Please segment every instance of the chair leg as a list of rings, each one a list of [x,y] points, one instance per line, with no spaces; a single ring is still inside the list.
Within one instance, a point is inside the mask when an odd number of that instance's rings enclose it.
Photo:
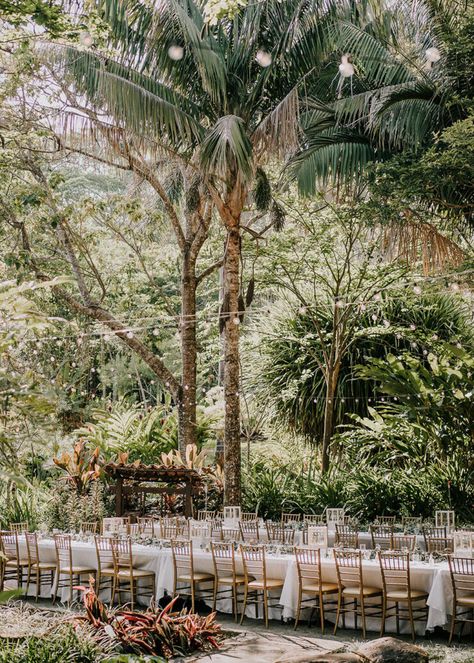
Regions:
[[[325,633],[325,623],[324,602],[324,596],[321,592],[319,595],[319,606],[320,616],[321,632],[323,636]]]
[[[358,602],[356,597],[354,600],[354,622],[355,630],[359,629],[358,628]]]
[[[360,601],[361,613],[362,625],[362,629],[363,639],[367,638],[366,637],[366,623],[365,604],[364,597],[362,596]]]
[[[342,594],[340,591],[338,594],[338,603],[337,608],[335,625],[333,634],[336,635],[340,616],[342,604]]]
[[[214,583],[213,600],[213,607],[212,609],[214,613],[216,610],[217,596],[218,586],[218,582],[217,577]]]
[[[454,602],[453,609],[453,613],[451,619],[451,625],[449,639],[448,644],[450,645],[452,641],[454,634],[456,622],[456,605]]]
[[[395,603],[396,617],[396,631],[399,636],[400,633],[400,622],[399,603],[397,602]]]
[[[232,597],[233,603],[234,619],[237,623],[238,619],[238,585],[233,583],[232,588]]]
[[[263,599],[264,615],[265,627],[268,628],[268,592],[266,588],[264,588],[263,593]]]
[[[42,576],[40,570],[38,566],[36,573],[36,586],[35,601],[37,602],[40,594],[41,588],[41,584]],[[29,575],[28,578],[28,583],[27,587],[29,584]]]
[[[387,609],[387,603],[384,595],[382,599],[382,611],[381,622],[380,637],[383,637],[385,632],[386,613]]]
[[[27,579],[26,591],[25,593],[27,597],[28,595],[30,583],[31,573],[31,567],[29,564],[27,574]]]
[[[409,599],[408,606],[408,608],[410,624],[412,637],[412,641],[415,642],[416,636],[415,632],[415,628],[413,616],[413,610],[412,603]]]
[[[194,613],[195,611],[195,585],[192,579],[191,584],[191,602],[192,600],[191,607],[191,612]]]
[[[240,624],[242,624],[244,619],[246,610],[248,594],[248,587],[247,583],[245,583],[244,588],[244,593],[243,604],[242,613],[241,615]]]
[[[299,585],[298,598],[298,604],[296,616],[295,621],[294,630],[296,630],[298,625],[299,620],[301,611],[302,593],[301,584]]]

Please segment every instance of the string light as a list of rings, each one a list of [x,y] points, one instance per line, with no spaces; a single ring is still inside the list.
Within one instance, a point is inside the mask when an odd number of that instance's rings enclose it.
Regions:
[[[169,47],[168,52],[168,56],[169,56],[171,60],[176,61],[183,59],[184,55],[184,48],[178,45],[173,45]]]
[[[265,68],[269,67],[272,63],[272,58],[271,54],[263,50],[258,50],[255,59],[259,65],[263,68]]]

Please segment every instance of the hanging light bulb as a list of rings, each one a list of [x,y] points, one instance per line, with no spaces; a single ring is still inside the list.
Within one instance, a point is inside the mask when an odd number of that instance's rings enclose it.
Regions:
[[[349,60],[349,54],[346,54],[341,57],[341,62],[339,65],[339,71],[340,75],[344,78],[348,78],[353,76],[355,72],[354,66],[352,64]]]
[[[82,31],[79,36],[79,40],[82,45],[88,47],[92,46],[94,42],[93,38],[89,32],[87,31]]]
[[[159,334],[159,329],[156,328],[152,330],[154,331],[152,332],[154,336],[158,336]]]
[[[383,322],[383,324],[385,328],[389,328],[390,326],[390,321],[386,319]]]
[[[426,58],[428,62],[433,64],[434,63],[438,62],[441,58],[441,54],[438,48],[434,47],[429,47],[425,52]]]
[[[272,58],[271,54],[263,50],[259,50],[256,55],[256,58],[255,58],[257,62],[261,67],[265,68],[269,67],[272,63]]]
[[[128,331],[126,335],[128,337],[126,338],[132,339],[133,337],[134,336],[132,331]]]
[[[338,308],[343,308],[344,306],[344,302],[341,300],[337,300],[335,306]]]
[[[422,291],[421,287],[417,285],[416,284],[413,288],[413,292],[417,295],[421,295]]]
[[[457,282],[453,282],[451,285],[451,289],[454,291],[459,291],[459,284]]]
[[[168,55],[172,60],[177,61],[183,59],[184,55],[184,48],[178,45],[173,45],[169,47],[168,51]]]
[[[301,315],[305,315],[307,311],[306,307],[303,306],[299,308],[299,312]]]
[[[238,317],[234,317],[232,321],[234,325],[240,325],[240,319]]]

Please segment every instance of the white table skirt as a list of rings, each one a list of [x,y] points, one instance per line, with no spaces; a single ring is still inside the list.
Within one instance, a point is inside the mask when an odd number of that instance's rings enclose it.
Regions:
[[[448,565],[444,563],[431,566],[425,563],[411,563],[411,584],[413,589],[422,590],[430,594],[427,602],[429,610],[427,623],[417,623],[417,631],[421,634],[427,629],[447,625],[452,609],[452,592]],[[296,613],[298,597],[298,580],[296,562],[293,555],[267,554],[267,576],[284,580],[284,585],[279,598],[278,593],[272,594],[271,602],[279,602],[283,608],[272,608],[269,615],[271,619],[286,619],[294,617]],[[133,544],[134,565],[138,568],[154,571],[156,580],[156,598],[157,602],[163,595],[165,590],[171,595],[173,587],[173,563],[170,549]],[[90,542],[73,541],[73,563],[97,569],[97,560],[95,546]],[[373,560],[363,560],[364,584],[382,588],[381,572],[378,562]],[[194,552],[194,566],[196,572],[213,572],[213,561],[210,553],[195,547]],[[39,541],[40,561],[49,562],[56,562],[54,540],[43,539]],[[332,557],[321,557],[323,581],[337,582],[335,563]],[[218,600],[217,609],[222,612],[232,612],[232,603],[230,597]],[[370,618],[366,621],[368,630],[378,630],[380,626],[380,619]],[[26,547],[24,539],[20,536],[19,541],[21,556],[26,556]],[[390,618],[387,622],[387,632],[395,631],[395,620]],[[68,599],[68,588],[61,588],[59,598],[63,601]],[[237,553],[236,558],[237,573],[243,573],[242,563]],[[42,586],[42,596],[47,597],[52,593],[48,586]],[[255,616],[255,606],[248,606],[247,616]],[[35,586],[32,581],[29,594],[35,595]],[[408,624],[402,623],[402,631],[409,632]],[[349,626],[351,622],[348,615],[345,623]],[[327,615],[328,619],[334,619],[334,615]],[[261,608],[258,615],[262,616]]]

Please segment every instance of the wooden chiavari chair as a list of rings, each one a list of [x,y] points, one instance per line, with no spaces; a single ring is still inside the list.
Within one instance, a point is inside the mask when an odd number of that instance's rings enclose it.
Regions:
[[[216,516],[216,511],[200,510],[197,513],[197,520],[214,520]]]
[[[293,545],[295,537],[295,532],[294,528],[288,529],[278,523],[273,523],[270,521],[266,521],[266,527],[267,533],[268,543],[274,544],[287,545]]]
[[[357,549],[359,536],[358,530],[349,525],[341,525],[336,523],[335,528],[335,546],[339,546],[344,548],[348,548]]]
[[[84,534],[85,535],[91,535],[89,536],[96,535],[98,532],[98,522],[96,521],[92,521],[88,522],[81,522],[80,525],[80,533]]]
[[[152,517],[137,517],[137,523],[140,527],[140,533],[147,535],[153,538],[160,533],[159,525],[159,521]]]
[[[402,524],[403,528],[421,526],[422,522],[422,516],[403,516],[402,519]]]
[[[396,521],[396,516],[392,516],[380,515],[381,516],[376,516],[374,523],[375,525],[386,526],[394,526]]]
[[[326,583],[322,581],[320,549],[308,549],[296,548],[295,552],[298,575],[298,605],[294,627],[295,631],[298,625],[302,607],[310,607],[314,610],[319,609],[321,629],[323,635],[325,631],[324,624],[325,615],[324,598],[331,595],[337,595],[339,590],[338,585],[334,583]],[[303,595],[309,595],[309,598],[303,600]],[[302,604],[311,604],[306,606]]]
[[[212,542],[211,545],[214,568],[215,583],[214,584],[213,611],[217,610],[216,609],[217,596],[223,594],[227,596],[231,592],[234,618],[237,622],[238,618],[238,587],[245,585],[245,576],[236,574],[235,555],[233,543]],[[224,586],[224,590],[219,590],[220,585]]]
[[[17,533],[17,535],[20,535],[25,533],[29,531],[29,529],[28,522],[24,521],[25,522],[11,523],[10,524],[10,531]]]
[[[222,527],[222,540],[225,542],[239,542],[242,540],[241,529]]]
[[[109,589],[111,602],[113,592],[115,573],[115,563],[112,545],[114,538],[110,537],[96,535],[94,538],[97,558],[96,590],[98,595],[102,589]]]
[[[447,535],[447,531],[446,527],[435,527],[431,528],[423,528],[423,535],[427,553],[449,554],[453,552],[454,544],[453,538]]]
[[[397,634],[400,634],[400,619],[408,616],[413,642],[415,638],[415,621],[426,620],[428,611],[426,604],[428,595],[425,591],[411,589],[410,576],[410,554],[392,551],[380,551],[379,558],[382,577],[383,593],[382,616],[380,637],[384,636],[386,619],[391,616],[395,616],[396,622]],[[417,607],[413,604],[423,602],[423,607]],[[388,603],[394,603],[390,608]],[[407,607],[400,608],[400,604]]]
[[[139,569],[134,566],[132,544],[130,538],[124,539],[112,539],[111,543],[114,563],[114,582],[112,592],[112,604],[117,593],[120,597],[123,592],[130,594],[130,603],[132,611],[139,595],[146,597],[150,597],[150,600],[155,598],[155,575],[154,571],[147,569]]]
[[[189,526],[175,518],[170,519],[160,519],[160,538],[167,540],[177,539],[181,537],[189,536]]]
[[[27,548],[28,560],[26,595],[28,595],[32,575],[36,584],[35,598],[36,602],[41,593],[41,586],[49,585],[52,591],[54,583],[54,576],[56,569],[56,564],[52,562],[41,562],[38,543],[37,534],[25,532],[25,536]],[[49,578],[45,578],[44,574],[48,574]]]
[[[296,524],[300,522],[301,522],[301,514],[287,513],[282,513],[281,516],[281,525],[283,526]]]
[[[131,520],[129,516],[127,517],[117,517],[103,518],[102,523],[102,534],[129,534],[129,527]]]
[[[457,622],[461,622],[461,627],[460,635],[461,637],[463,627],[466,622],[474,625],[474,559],[457,557],[450,555],[448,559],[452,584],[453,598],[451,623],[449,640],[449,644],[451,644]],[[456,610],[459,606],[460,611]],[[468,614],[470,618],[466,618]]]
[[[69,602],[72,602],[73,598],[75,579],[77,579],[77,584],[81,584],[80,580],[82,576],[92,576],[96,579],[96,569],[89,566],[74,565],[73,560],[73,554],[71,542],[71,535],[55,535],[54,538],[56,553],[57,581],[54,588],[53,597],[53,604],[57,597],[57,590],[65,587],[69,587]],[[60,581],[63,576],[66,576],[68,580]]]
[[[345,628],[345,615],[353,612],[355,628],[358,629],[358,616],[361,615],[363,639],[366,634],[366,616],[380,616],[381,605],[366,605],[366,600],[382,596],[382,589],[370,586],[364,585],[362,562],[362,553],[358,551],[340,550],[334,549],[334,554],[338,583],[338,601],[334,634],[336,635],[340,617],[342,614],[343,622]],[[346,598],[349,602],[349,606],[346,605]]]
[[[242,512],[240,518],[240,520],[244,522],[251,521],[258,521],[258,517],[257,512]]]
[[[196,572],[194,568],[193,545],[193,541],[171,541],[174,571],[174,577],[173,596],[177,596],[177,593],[191,596],[191,612],[195,611],[195,601],[196,589],[199,589],[199,585],[212,583],[212,588],[204,591],[205,595],[213,597],[214,593],[215,579],[215,575],[208,573]],[[178,583],[186,585],[178,589]]]
[[[303,517],[303,522],[304,526],[311,525],[324,525],[325,523],[325,515],[324,513],[322,514],[304,514]]]
[[[372,541],[372,545],[374,549],[378,547],[382,550],[388,550],[392,548],[393,526],[389,525],[370,525],[370,532]]]
[[[223,541],[223,529],[222,520],[216,520],[211,521],[210,525],[211,541],[219,542]]]
[[[394,534],[392,537],[392,549],[396,551],[403,551],[414,552],[416,545],[416,535],[410,535]]]
[[[240,548],[243,562],[245,582],[244,587],[244,600],[240,624],[242,624],[245,614],[246,608],[248,603],[254,603],[256,608],[256,615],[258,619],[258,606],[260,602],[259,593],[263,593],[263,604],[265,625],[268,629],[268,608],[279,605],[279,603],[274,604],[270,604],[269,599],[269,592],[282,589],[284,584],[284,580],[267,577],[266,569],[265,550],[263,546],[258,546],[240,544]],[[249,593],[255,596],[249,599]]]
[[[240,521],[239,525],[242,539],[245,543],[251,543],[259,541],[259,526],[258,521]]]
[[[22,587],[24,575],[27,571],[29,564],[28,558],[20,557],[18,539],[18,534],[15,532],[5,531],[0,533],[0,552],[3,556],[0,555],[0,570],[1,574],[0,581],[0,590],[3,590],[5,581],[15,580],[18,587]]]

